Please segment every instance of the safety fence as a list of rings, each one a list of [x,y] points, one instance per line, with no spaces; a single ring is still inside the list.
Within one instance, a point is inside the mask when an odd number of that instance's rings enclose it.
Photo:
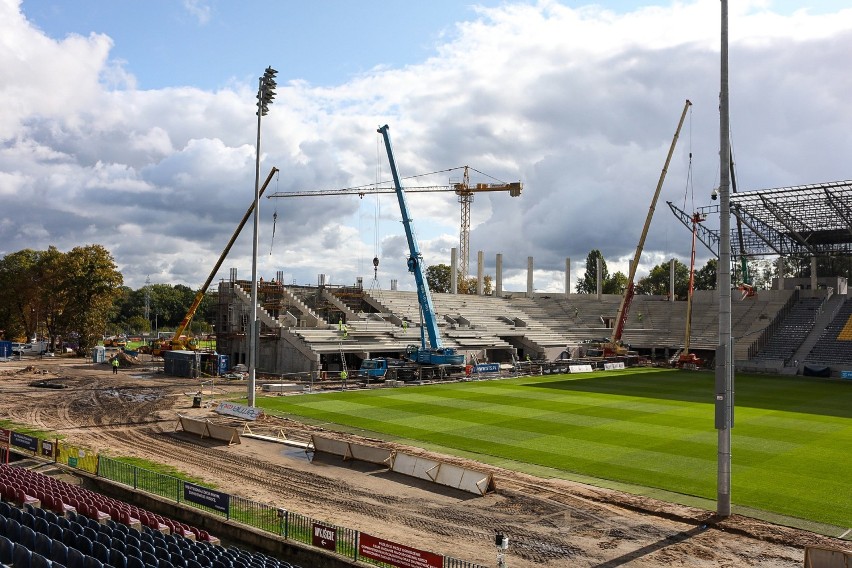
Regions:
[[[165,474],[149,470],[57,440],[48,440],[0,428],[0,459],[7,463],[11,452],[50,460],[153,495],[188,506],[309,546],[332,552],[347,558],[385,568],[486,568],[479,564],[412,548],[348,528],[335,525],[292,511],[221,492]]]

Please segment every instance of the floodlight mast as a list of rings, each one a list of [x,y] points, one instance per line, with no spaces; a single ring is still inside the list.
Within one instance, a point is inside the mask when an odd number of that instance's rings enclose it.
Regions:
[[[718,431],[717,474],[717,514],[723,518],[731,515],[731,429],[733,425],[733,367],[731,315],[731,249],[730,204],[730,128],[728,49],[728,0],[721,0],[721,51],[720,74],[720,236],[718,274],[719,306],[719,343],[716,354],[715,397],[715,426]]]

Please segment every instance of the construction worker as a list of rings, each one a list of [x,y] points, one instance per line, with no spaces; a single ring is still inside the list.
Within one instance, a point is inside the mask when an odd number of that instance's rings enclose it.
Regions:
[[[345,382],[347,380],[348,374],[346,370],[342,370],[340,373],[340,378],[342,382]]]
[[[113,374],[117,374],[120,362],[117,356],[115,356],[112,360],[112,366]]]
[[[407,320],[403,320],[402,323],[402,325],[403,331],[407,331],[408,327],[408,323]]]

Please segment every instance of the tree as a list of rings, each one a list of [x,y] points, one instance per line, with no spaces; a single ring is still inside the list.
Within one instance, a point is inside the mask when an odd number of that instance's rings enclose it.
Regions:
[[[619,271],[604,280],[602,293],[609,294],[622,295],[627,287],[628,277]]]
[[[694,289],[699,290],[716,290],[717,268],[718,260],[714,258],[710,258],[705,265],[705,266],[695,271],[694,282]]]
[[[580,293],[592,294],[597,293],[597,258],[601,259],[602,282],[606,282],[608,275],[607,266],[601,252],[594,248],[587,256],[586,265],[586,269],[583,278],[577,282],[576,291]]]
[[[668,262],[664,262],[652,268],[648,276],[641,278],[637,284],[636,289],[636,294],[657,295],[663,295],[668,296],[670,292],[670,266]],[[675,262],[675,299],[680,299],[685,300],[688,294],[689,276],[689,267],[677,260]]]
[[[437,293],[446,293],[450,292],[451,276],[451,266],[444,264],[438,264],[426,267],[425,276],[430,290]]]

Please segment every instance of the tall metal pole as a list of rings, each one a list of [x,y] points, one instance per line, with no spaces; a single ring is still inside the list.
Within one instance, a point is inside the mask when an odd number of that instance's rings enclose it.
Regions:
[[[251,321],[249,337],[247,403],[250,407],[255,407],[255,392],[256,376],[258,329],[257,308],[258,296],[257,261],[259,222],[259,185],[260,163],[261,131],[261,121],[263,113],[261,109],[261,99],[263,87],[263,77],[259,78],[258,99],[256,153],[256,164],[254,194],[253,232],[251,286]]]
[[[731,240],[730,217],[730,140],[728,62],[728,0],[721,0],[721,50],[720,95],[720,235],[718,277],[719,301],[719,343],[716,359],[716,387],[715,391],[716,417],[716,427],[718,431],[717,488],[717,515],[724,517],[731,515],[731,429],[733,425],[733,368],[731,320]]]

